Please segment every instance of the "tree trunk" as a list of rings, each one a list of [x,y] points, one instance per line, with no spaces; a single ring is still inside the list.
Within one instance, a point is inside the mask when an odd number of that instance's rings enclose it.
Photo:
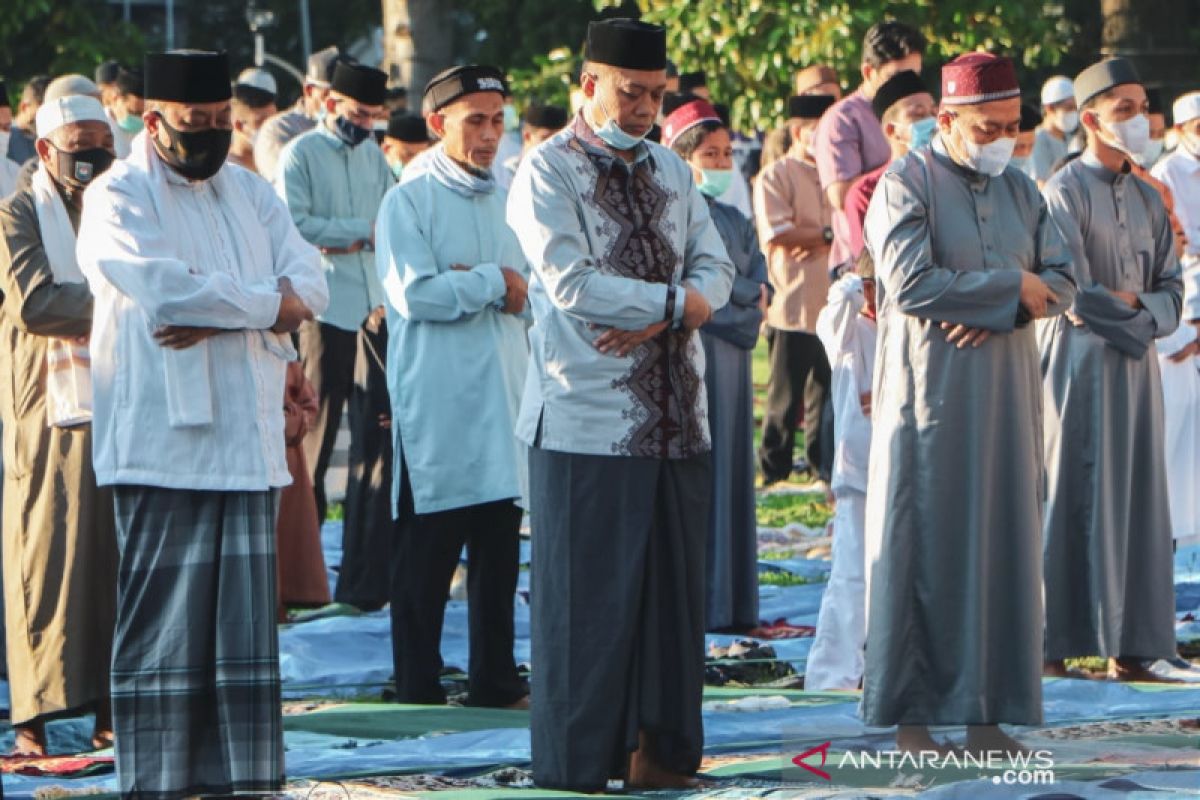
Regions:
[[[395,82],[408,87],[411,99],[410,108],[416,113],[419,108],[419,99],[427,83],[437,72],[454,63],[453,42],[455,0],[382,0],[385,57],[384,68]]]
[[[1100,0],[1100,8],[1103,19],[1101,38],[1101,54],[1105,56],[1122,56],[1133,60],[1146,86],[1161,88],[1167,102],[1191,87],[1198,76],[1195,49],[1189,41],[1191,27],[1200,22],[1195,0]]]

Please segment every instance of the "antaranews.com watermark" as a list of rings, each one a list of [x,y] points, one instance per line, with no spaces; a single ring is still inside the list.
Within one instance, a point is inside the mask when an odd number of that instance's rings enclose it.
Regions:
[[[1051,750],[1036,750],[1028,753],[947,751],[849,750],[839,753],[830,753],[831,742],[825,742],[790,758],[795,769],[785,770],[785,779],[812,780],[814,776],[823,781],[836,782],[836,775],[840,774],[855,785],[864,785],[861,775],[851,776],[852,772],[872,771],[878,774],[878,781],[873,781],[880,787],[895,785],[897,779],[920,776],[923,783],[943,783],[977,779],[987,780],[996,785],[1043,786],[1055,783],[1055,763]]]

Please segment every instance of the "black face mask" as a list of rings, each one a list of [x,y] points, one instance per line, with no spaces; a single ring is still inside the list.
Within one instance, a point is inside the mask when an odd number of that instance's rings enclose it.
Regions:
[[[82,191],[95,177],[108,169],[115,160],[115,155],[106,148],[94,148],[71,152],[60,150],[56,147],[57,155],[57,180],[67,188],[74,191]]]
[[[190,132],[181,131],[172,127],[159,115],[159,124],[167,133],[171,143],[169,147],[163,147],[156,137],[153,144],[165,162],[180,175],[190,180],[206,180],[214,176],[225,162],[231,145],[232,130],[212,128]]]
[[[340,138],[351,147],[355,147],[364,142],[371,137],[373,133],[372,129],[367,128],[357,125],[344,117],[340,116],[335,119],[335,131]]]

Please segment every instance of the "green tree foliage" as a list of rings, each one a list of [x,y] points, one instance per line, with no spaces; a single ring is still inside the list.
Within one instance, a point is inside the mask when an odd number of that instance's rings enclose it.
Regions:
[[[1062,6],[1038,0],[912,0],[903,3],[892,0],[703,0],[638,0],[644,19],[667,26],[669,52],[682,71],[705,70],[715,97],[731,103],[736,127],[764,129],[780,122],[795,69],[818,62],[835,67],[848,90],[858,84],[862,39],[868,28],[880,19],[894,18],[919,27],[931,41],[926,59],[928,78],[936,77],[934,67],[963,52],[981,49],[1010,55],[1030,69],[1056,63],[1064,49],[1069,46],[1077,28],[1064,16]]]
[[[144,48],[142,37],[136,29],[121,22],[119,6],[110,5],[102,0],[0,0],[0,75],[7,79],[9,92],[16,94],[28,78],[41,73],[54,75],[73,72],[82,73],[90,77],[95,67],[106,58],[131,59],[139,58]]]

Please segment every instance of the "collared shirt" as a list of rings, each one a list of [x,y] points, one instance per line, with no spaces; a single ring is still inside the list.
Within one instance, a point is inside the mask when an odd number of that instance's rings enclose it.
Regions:
[[[872,110],[871,103],[861,88],[836,103],[825,112],[820,121],[813,143],[813,150],[822,188],[843,181],[851,181],[889,161],[891,152],[880,123]],[[829,252],[828,265],[831,269],[846,263],[852,256],[844,208],[833,209],[832,225],[834,233],[834,242]]]
[[[281,300],[275,283],[285,276],[308,307],[319,313],[328,297],[315,250],[297,232],[284,205],[259,176],[227,163],[212,180],[191,183],[167,169],[165,181],[155,181],[145,166],[148,146],[143,134],[133,141],[134,152],[95,180],[86,191],[77,247],[78,262],[95,296],[90,352],[92,357],[94,465],[100,485],[129,484],[212,491],[263,491],[291,483],[284,449],[283,402],[286,363],[296,355],[287,337],[271,333]],[[165,325],[216,327],[223,331],[178,354],[194,355],[181,375],[152,333]],[[180,419],[177,409],[180,397],[189,408],[206,407],[208,420]]]
[[[854,182],[846,196],[844,211],[846,218],[851,257],[856,259],[861,253],[865,245],[863,227],[870,202],[880,179],[890,164],[890,162],[864,175]]]
[[[728,301],[735,271],[687,164],[669,149],[647,141],[637,146],[633,163],[627,163],[597,137],[582,116],[522,159],[509,195],[508,218],[534,271],[528,292],[535,321],[530,333],[532,360],[517,431],[524,442],[552,450],[584,454],[684,459],[710,450],[704,381],[704,356],[698,332],[671,326],[624,357],[599,352],[594,343],[607,327],[636,331],[666,320],[678,324],[683,318],[685,281],[718,310]]]
[[[35,137],[13,124],[10,131],[10,135],[8,140],[7,157],[18,164],[24,164],[37,157],[35,145]]]
[[[397,463],[404,462],[411,482],[415,513],[423,514],[526,496],[526,452],[514,433],[528,365],[527,317],[500,312],[507,290],[502,268],[514,269],[528,278],[529,269],[517,239],[505,222],[506,194],[500,189],[468,198],[450,188],[431,170],[389,192],[379,212],[377,266],[388,300],[388,389],[392,406],[392,429]],[[400,469],[394,470],[393,498],[399,495]]]
[[[304,238],[319,248],[343,250],[369,241],[373,235],[375,220],[383,197],[396,181],[379,147],[372,140],[351,148],[324,124],[296,138],[283,149],[275,183],[277,191],[287,204],[294,222]],[[357,331],[373,309],[383,305],[384,297],[371,248],[366,247],[354,253],[322,254],[322,263],[329,285],[330,300],[328,308],[319,320],[346,331]]]
[[[316,120],[304,112],[303,101],[299,101],[293,108],[282,111],[268,118],[259,129],[255,144],[255,164],[260,175],[270,182],[275,180],[280,156],[285,146],[298,136],[316,127]]]
[[[755,218],[760,242],[767,259],[770,281],[776,291],[767,314],[767,323],[777,330],[814,332],[818,313],[825,304],[830,282],[828,267],[828,246],[824,245],[795,257],[791,248],[770,243],[774,237],[800,228],[811,230],[815,235],[830,224],[831,212],[814,165],[791,156],[786,156],[769,165],[760,173],[754,189]]]

